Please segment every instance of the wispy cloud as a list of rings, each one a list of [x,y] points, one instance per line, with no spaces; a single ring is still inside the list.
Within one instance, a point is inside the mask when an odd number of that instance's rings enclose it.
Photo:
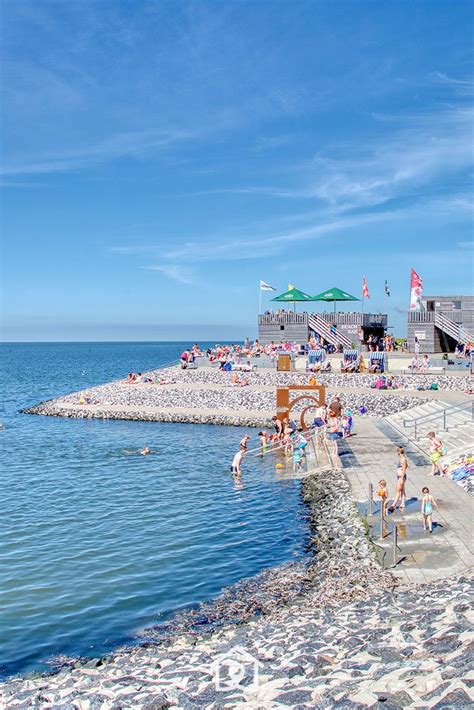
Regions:
[[[142,159],[154,152],[173,144],[193,138],[193,134],[189,132],[176,130],[177,131],[143,132],[131,132],[115,134],[99,142],[86,145],[76,149],[43,156],[31,157],[26,161],[19,160],[14,162],[5,164],[2,170],[2,174],[9,177],[25,175],[54,173],[75,170],[101,164],[113,159],[131,157]]]
[[[149,265],[143,266],[140,268],[147,270],[159,272],[168,278],[179,283],[189,285],[193,284],[193,279],[189,268],[175,264],[166,264],[164,265]]]
[[[461,79],[450,77],[445,72],[436,71],[431,75],[433,82],[438,84],[443,85],[455,90],[459,95],[472,95],[474,89],[474,85],[471,79]]]
[[[298,166],[292,166],[292,184],[280,185],[254,185],[220,189],[209,191],[247,195],[259,195],[264,197],[311,200],[317,205],[331,208],[334,214],[356,209],[372,209],[396,199],[423,199],[431,192],[437,180],[441,180],[448,186],[443,189],[449,190],[449,178],[473,168],[472,129],[474,112],[470,107],[445,110],[411,116],[397,117],[398,124],[403,120],[405,127],[363,144],[359,142],[340,144],[324,154],[320,153]]]

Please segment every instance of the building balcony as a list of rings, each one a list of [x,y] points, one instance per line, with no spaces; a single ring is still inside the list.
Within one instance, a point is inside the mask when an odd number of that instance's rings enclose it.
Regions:
[[[376,314],[356,312],[321,312],[315,312],[315,314],[321,317],[329,323],[338,326],[387,327],[387,320],[388,318],[386,314]],[[310,314],[308,312],[298,313],[290,311],[286,311],[278,313],[258,315],[258,325],[304,325],[308,323],[308,318]]]
[[[425,311],[408,311],[408,323],[434,323],[436,314],[439,314],[445,318],[456,324],[471,323],[474,321],[474,310],[447,310]]]

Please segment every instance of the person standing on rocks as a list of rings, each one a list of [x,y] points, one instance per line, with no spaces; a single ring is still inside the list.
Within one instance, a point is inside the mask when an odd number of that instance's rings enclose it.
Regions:
[[[408,461],[403,447],[397,447],[397,452],[399,457],[399,461],[397,471],[397,476],[396,493],[392,505],[388,508],[388,512],[393,512],[399,503],[399,508],[404,510],[406,501],[406,486]]]

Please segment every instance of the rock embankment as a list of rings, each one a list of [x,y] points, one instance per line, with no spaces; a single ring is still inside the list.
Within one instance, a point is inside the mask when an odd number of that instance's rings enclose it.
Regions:
[[[347,482],[342,472],[327,471],[305,479],[302,493],[309,506],[312,556],[306,566],[294,565],[271,571],[224,593],[221,599],[179,618],[167,639],[119,652],[101,660],[73,661],[54,676],[12,680],[3,687],[3,700],[7,708],[82,708],[106,710],[171,708],[234,708],[238,706],[257,708],[370,708],[382,703],[389,708],[434,708],[467,707],[470,703],[467,677],[472,663],[472,637],[469,613],[470,581],[465,577],[411,589],[397,589],[390,574],[380,569],[351,499]],[[228,682],[229,661],[239,664],[232,688]],[[148,636],[160,638],[159,630],[150,630]],[[198,628],[214,628],[213,633],[201,633]]]

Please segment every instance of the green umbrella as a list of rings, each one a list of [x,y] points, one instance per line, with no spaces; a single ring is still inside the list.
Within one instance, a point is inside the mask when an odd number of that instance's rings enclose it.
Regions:
[[[348,293],[336,287],[323,292],[315,296],[310,299],[311,301],[315,301],[334,302],[334,314],[336,309],[336,302],[347,301],[359,301],[360,299],[355,297]]]
[[[272,301],[294,303],[294,310],[296,307],[296,302],[306,302],[312,300],[310,296],[296,288],[292,288],[287,291],[272,299]]]

